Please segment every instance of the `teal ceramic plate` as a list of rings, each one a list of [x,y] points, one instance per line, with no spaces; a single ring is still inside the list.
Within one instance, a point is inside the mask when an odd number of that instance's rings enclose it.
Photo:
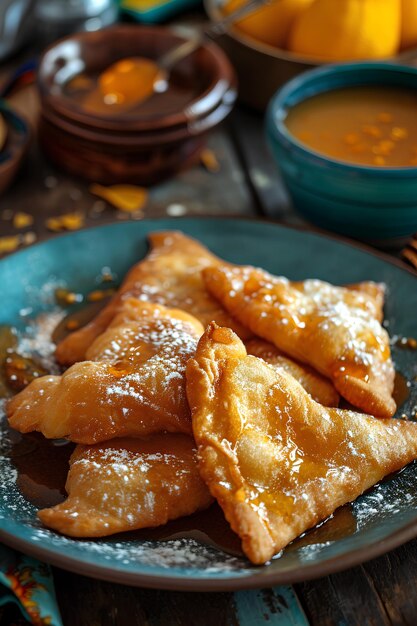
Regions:
[[[369,491],[353,504],[339,510],[333,518],[295,542],[269,564],[261,567],[252,566],[239,552],[219,550],[208,537],[212,534],[210,529],[189,533],[174,525],[159,539],[140,534],[127,534],[100,540],[78,540],[66,538],[43,528],[36,518],[36,505],[24,495],[37,479],[26,475],[24,454],[32,454],[41,438],[33,438],[16,448],[4,424],[1,439],[0,475],[0,539],[15,548],[64,568],[95,577],[134,585],[183,590],[225,590],[293,582],[327,574],[356,564],[385,552],[417,535],[417,465],[413,464]],[[345,243],[308,232],[297,231],[266,222],[224,219],[164,219],[114,224],[61,236],[13,255],[0,262],[1,303],[0,323],[24,325],[43,310],[51,309],[51,294],[55,285],[65,285],[82,292],[90,291],[103,267],[108,266],[121,278],[132,264],[146,254],[146,233],[156,229],[180,229],[207,244],[212,251],[231,262],[255,264],[293,279],[313,277],[341,284],[368,279],[385,282],[388,287],[386,318],[391,336],[417,336],[417,280],[414,274],[386,259]],[[397,369],[410,383],[400,413],[411,414],[417,402],[417,352],[393,346],[393,355]],[[37,466],[54,465],[51,457],[40,458]]]

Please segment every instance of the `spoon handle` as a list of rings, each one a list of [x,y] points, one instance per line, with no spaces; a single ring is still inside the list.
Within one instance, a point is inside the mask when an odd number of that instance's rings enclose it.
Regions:
[[[178,46],[176,46],[170,50],[158,60],[158,66],[167,72],[181,60],[199,48],[206,37],[215,38],[227,32],[230,25],[256,9],[269,3],[275,0],[250,0],[227,16],[216,22],[210,24],[201,30],[196,32],[190,39],[188,39]]]
[[[181,45],[175,46],[165,54],[158,59],[158,67],[167,73],[181,60],[186,57],[200,47],[204,38],[204,33],[199,32],[195,32],[191,38],[184,41]]]
[[[214,38],[226,33],[230,25],[244,17],[255,10],[274,1],[275,0],[248,0],[246,3],[240,6],[234,11],[220,20],[209,24],[203,31],[203,33],[211,38]]]

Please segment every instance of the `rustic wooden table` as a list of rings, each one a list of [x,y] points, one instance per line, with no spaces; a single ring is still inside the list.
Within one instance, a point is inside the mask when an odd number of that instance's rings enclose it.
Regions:
[[[273,218],[288,224],[303,224],[292,209],[275,167],[265,145],[261,116],[239,107],[223,125],[210,136],[209,143],[221,166],[217,173],[211,173],[199,165],[152,189],[149,200],[143,212],[144,217],[195,215],[255,216]],[[417,625],[417,540],[412,542],[382,557],[350,570],[313,581],[297,584],[294,588],[311,626]],[[133,588],[90,579],[60,570],[54,569],[57,595],[65,626],[231,626],[240,624],[236,608],[236,597],[231,593],[181,593]],[[18,233],[33,233],[27,240],[41,240],[55,235],[46,228],[46,218],[74,211],[81,212],[85,218],[85,225],[89,226],[131,217],[114,209],[90,193],[88,184],[65,175],[45,161],[34,141],[26,163],[13,187],[0,200],[0,236],[17,232],[13,224],[13,212],[22,211],[33,216],[34,222]],[[260,607],[255,623],[284,626],[295,623],[285,613],[285,600],[271,590],[264,590],[257,595]],[[0,626],[26,624],[14,606],[0,607]],[[36,98],[31,90],[18,95],[16,105],[35,116]]]

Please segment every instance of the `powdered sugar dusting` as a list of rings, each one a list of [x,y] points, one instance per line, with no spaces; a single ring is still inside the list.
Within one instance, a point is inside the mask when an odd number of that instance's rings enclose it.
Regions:
[[[254,567],[245,559],[231,555],[189,537],[155,541],[137,539],[128,534],[103,540],[81,540],[65,537],[42,527],[36,516],[36,508],[24,498],[18,487],[18,475],[11,456],[13,434],[9,433],[4,419],[2,402],[0,400],[0,528],[25,537],[29,543],[45,546],[46,549],[109,569],[167,576],[185,576],[195,574],[199,576],[213,577],[244,576],[262,570]],[[417,502],[417,472],[414,464],[393,478],[382,483],[358,499],[352,506],[353,526],[350,533],[336,539],[328,539],[325,523],[313,533],[309,544],[294,544],[274,559],[270,567],[286,570],[334,557],[382,540],[399,529],[416,520]],[[19,351],[28,356],[35,354],[45,360],[45,365],[51,359],[48,369],[53,366],[52,357],[53,344],[50,340],[50,332],[62,316],[62,311],[40,316],[26,337],[20,336]],[[405,373],[416,373],[414,356],[402,351],[397,360]],[[174,367],[170,373],[174,380],[178,371]],[[414,385],[409,398],[416,400]],[[122,455],[118,460],[122,466],[125,460]]]
[[[91,540],[79,540],[65,537],[42,527],[36,516],[36,508],[23,497],[16,484],[17,474],[10,456],[12,441],[3,418],[0,434],[0,530],[6,521],[11,521],[18,533],[24,528],[31,543],[40,544],[51,550],[108,568],[133,570],[143,574],[152,570],[159,575],[184,575],[197,571],[199,575],[218,577],[233,575],[243,576],[258,571],[246,559],[227,554],[211,546],[200,542],[193,538],[177,538],[155,541],[131,539],[129,534],[114,538]],[[375,539],[372,532],[376,531],[378,539],[388,536],[399,525],[404,525],[414,519],[417,508],[417,472],[414,463],[394,477],[382,483],[360,498],[352,506],[353,525],[351,534],[335,539],[329,539],[328,532],[331,521],[322,525],[309,539],[310,543],[305,545],[306,538],[300,541],[300,547],[296,542],[272,561],[271,567],[288,567],[291,562],[297,562],[300,566],[330,557],[348,552],[358,546],[364,546],[364,537],[369,537],[369,542]],[[122,464],[126,461],[122,453],[117,460]]]
[[[40,287],[31,283],[32,277],[29,275],[23,279],[21,285],[25,295],[25,308],[20,310],[20,317],[24,320],[42,312],[50,312],[54,307],[56,303],[55,298],[55,293],[58,288],[66,288],[66,283],[55,276],[50,276],[49,280]]]
[[[282,277],[276,277],[263,270],[247,266],[210,270],[208,286],[233,316],[249,326],[254,333],[270,341],[294,358],[304,362],[307,353],[309,364],[314,366],[316,370],[334,380],[343,381],[345,391],[355,395],[355,389],[350,390],[351,378],[371,383],[363,394],[362,404],[357,405],[369,412],[369,403],[374,396],[384,405],[392,403],[391,394],[395,373],[390,355],[388,334],[379,322],[381,285],[366,282],[354,289],[334,286],[326,282],[314,279],[296,283]]]
[[[191,538],[179,538],[157,541],[129,539],[129,534],[122,535],[127,539],[117,541],[112,538],[88,541],[69,538],[44,528],[36,516],[37,510],[21,493],[18,486],[18,473],[13,464],[13,440],[15,435],[7,426],[4,411],[4,399],[0,403],[0,530],[11,522],[13,530],[29,531],[29,542],[43,545],[62,554],[67,551],[81,560],[99,562],[106,567],[131,568],[136,565],[140,572],[154,567],[163,572],[178,568],[191,572],[197,570],[208,576],[221,576],[231,572],[243,574],[250,569],[246,560],[226,553]],[[144,340],[147,331],[153,333],[152,337],[157,351],[166,346],[165,365],[169,356],[172,367],[168,373],[169,378],[168,385],[183,377],[184,362],[195,349],[197,338],[196,332],[185,323],[179,322],[168,325],[161,319],[153,330],[135,328],[135,332],[141,334]],[[63,316],[62,310],[49,313],[41,313],[37,319],[28,323],[25,332],[20,332],[18,350],[20,354],[31,357],[36,356],[53,372],[56,367],[53,358],[54,345],[51,339],[52,331]],[[127,462],[131,462],[129,451],[109,449],[108,454],[114,469],[124,475]],[[172,467],[174,460],[165,454],[155,452],[144,459],[137,458],[137,463],[141,463],[145,473],[150,463],[163,461]],[[124,349],[133,350],[133,342],[128,348],[126,344],[113,344],[113,355],[119,358]],[[156,361],[162,358],[156,353],[152,358]],[[137,336],[132,336],[132,340],[137,340]]]
[[[23,497],[18,488],[17,483],[18,476],[11,457],[12,441],[3,415],[1,419],[0,441],[0,530],[8,522],[12,522],[12,526],[17,534],[24,532],[30,543],[41,544],[50,550],[95,563],[99,563],[103,566],[132,570],[132,566],[137,567],[137,571],[144,573],[150,568],[157,568],[159,574],[177,568],[201,572],[208,576],[215,576],[233,572],[243,574],[248,567],[246,560],[222,552],[211,546],[203,544],[191,538],[178,538],[160,541],[129,539],[129,534],[125,534],[126,539],[113,539],[81,540],[65,537],[43,527],[36,516],[36,508]],[[114,451],[110,450],[108,454],[114,457]],[[119,460],[123,465],[123,454]]]
[[[46,313],[42,313],[34,320],[29,321],[24,333],[19,335],[19,342],[17,352],[23,356],[31,358],[36,358],[45,369],[53,374],[59,374],[59,369],[54,358],[55,345],[51,339],[53,331],[61,320],[65,317],[65,313],[62,309]]]
[[[106,392],[108,396],[130,397],[156,410],[160,409],[157,398],[166,403],[169,398],[178,409],[178,413],[184,412],[185,401],[185,368],[187,360],[194,355],[199,337],[201,333],[190,321],[177,318],[152,305],[142,305],[138,319],[133,319],[136,311],[130,312],[128,301],[119,317],[94,345],[88,355],[91,359],[107,363],[113,366],[112,372],[116,374],[116,381],[108,386]]]
[[[59,536],[47,529],[33,528],[31,540],[35,542],[47,542],[50,546],[62,549],[70,548],[84,551],[93,557],[99,557],[100,561],[109,562],[117,568],[127,565],[137,564],[144,568],[155,567],[163,573],[176,568],[181,568],[183,574],[197,570],[208,576],[231,572],[244,574],[248,564],[244,559],[222,553],[214,548],[200,543],[194,539],[188,538],[163,541],[115,541],[109,540],[105,542],[101,540],[91,541],[81,541]]]
[[[131,570],[133,565],[143,572],[148,568],[156,567],[164,572],[176,567],[202,571],[208,576],[231,572],[244,571],[248,564],[245,560],[222,552],[208,545],[202,544],[191,538],[182,538],[163,541],[133,540],[129,538],[129,534],[123,535],[127,539],[117,540],[112,538],[87,541],[65,537],[43,527],[36,516],[37,508],[27,501],[19,490],[17,482],[18,476],[11,457],[13,433],[9,431],[3,414],[0,419],[0,531],[8,522],[12,522],[12,527],[18,535],[23,529],[29,542],[43,545],[50,550],[75,555],[83,561],[99,562],[103,565],[122,568],[126,565]],[[121,452],[117,459],[122,465],[126,459]],[[109,455],[115,459],[115,450],[109,450]],[[159,460],[159,454],[154,455]]]
[[[17,471],[11,460],[10,455],[12,444],[10,432],[6,424],[6,420],[4,414],[4,408],[5,400],[0,401],[0,529],[1,527],[1,520],[9,516],[13,517],[18,514],[19,516],[23,513],[30,514],[31,505],[22,497],[17,488],[17,482],[18,476]]]
[[[68,535],[74,535],[73,531],[80,527],[85,534],[95,535],[94,530],[106,528],[106,534],[162,525],[168,520],[177,518],[207,507],[212,500],[208,490],[201,478],[197,466],[196,450],[190,437],[177,434],[161,434],[150,438],[145,441],[136,439],[123,440],[119,439],[94,446],[80,446],[74,452],[70,462],[70,470],[67,481],[68,499],[49,512],[48,527],[68,530]],[[55,525],[58,518],[59,526]]]

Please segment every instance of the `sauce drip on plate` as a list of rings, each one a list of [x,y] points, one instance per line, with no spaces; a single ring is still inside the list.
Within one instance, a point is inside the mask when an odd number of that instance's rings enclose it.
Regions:
[[[393,397],[397,405],[397,408],[399,408],[405,403],[408,398],[410,394],[410,386],[408,380],[400,372],[396,371],[394,383]]]
[[[77,330],[91,321],[110,300],[111,295],[100,300],[93,301],[70,313],[63,318],[53,331],[52,339],[56,345],[73,331]]]

